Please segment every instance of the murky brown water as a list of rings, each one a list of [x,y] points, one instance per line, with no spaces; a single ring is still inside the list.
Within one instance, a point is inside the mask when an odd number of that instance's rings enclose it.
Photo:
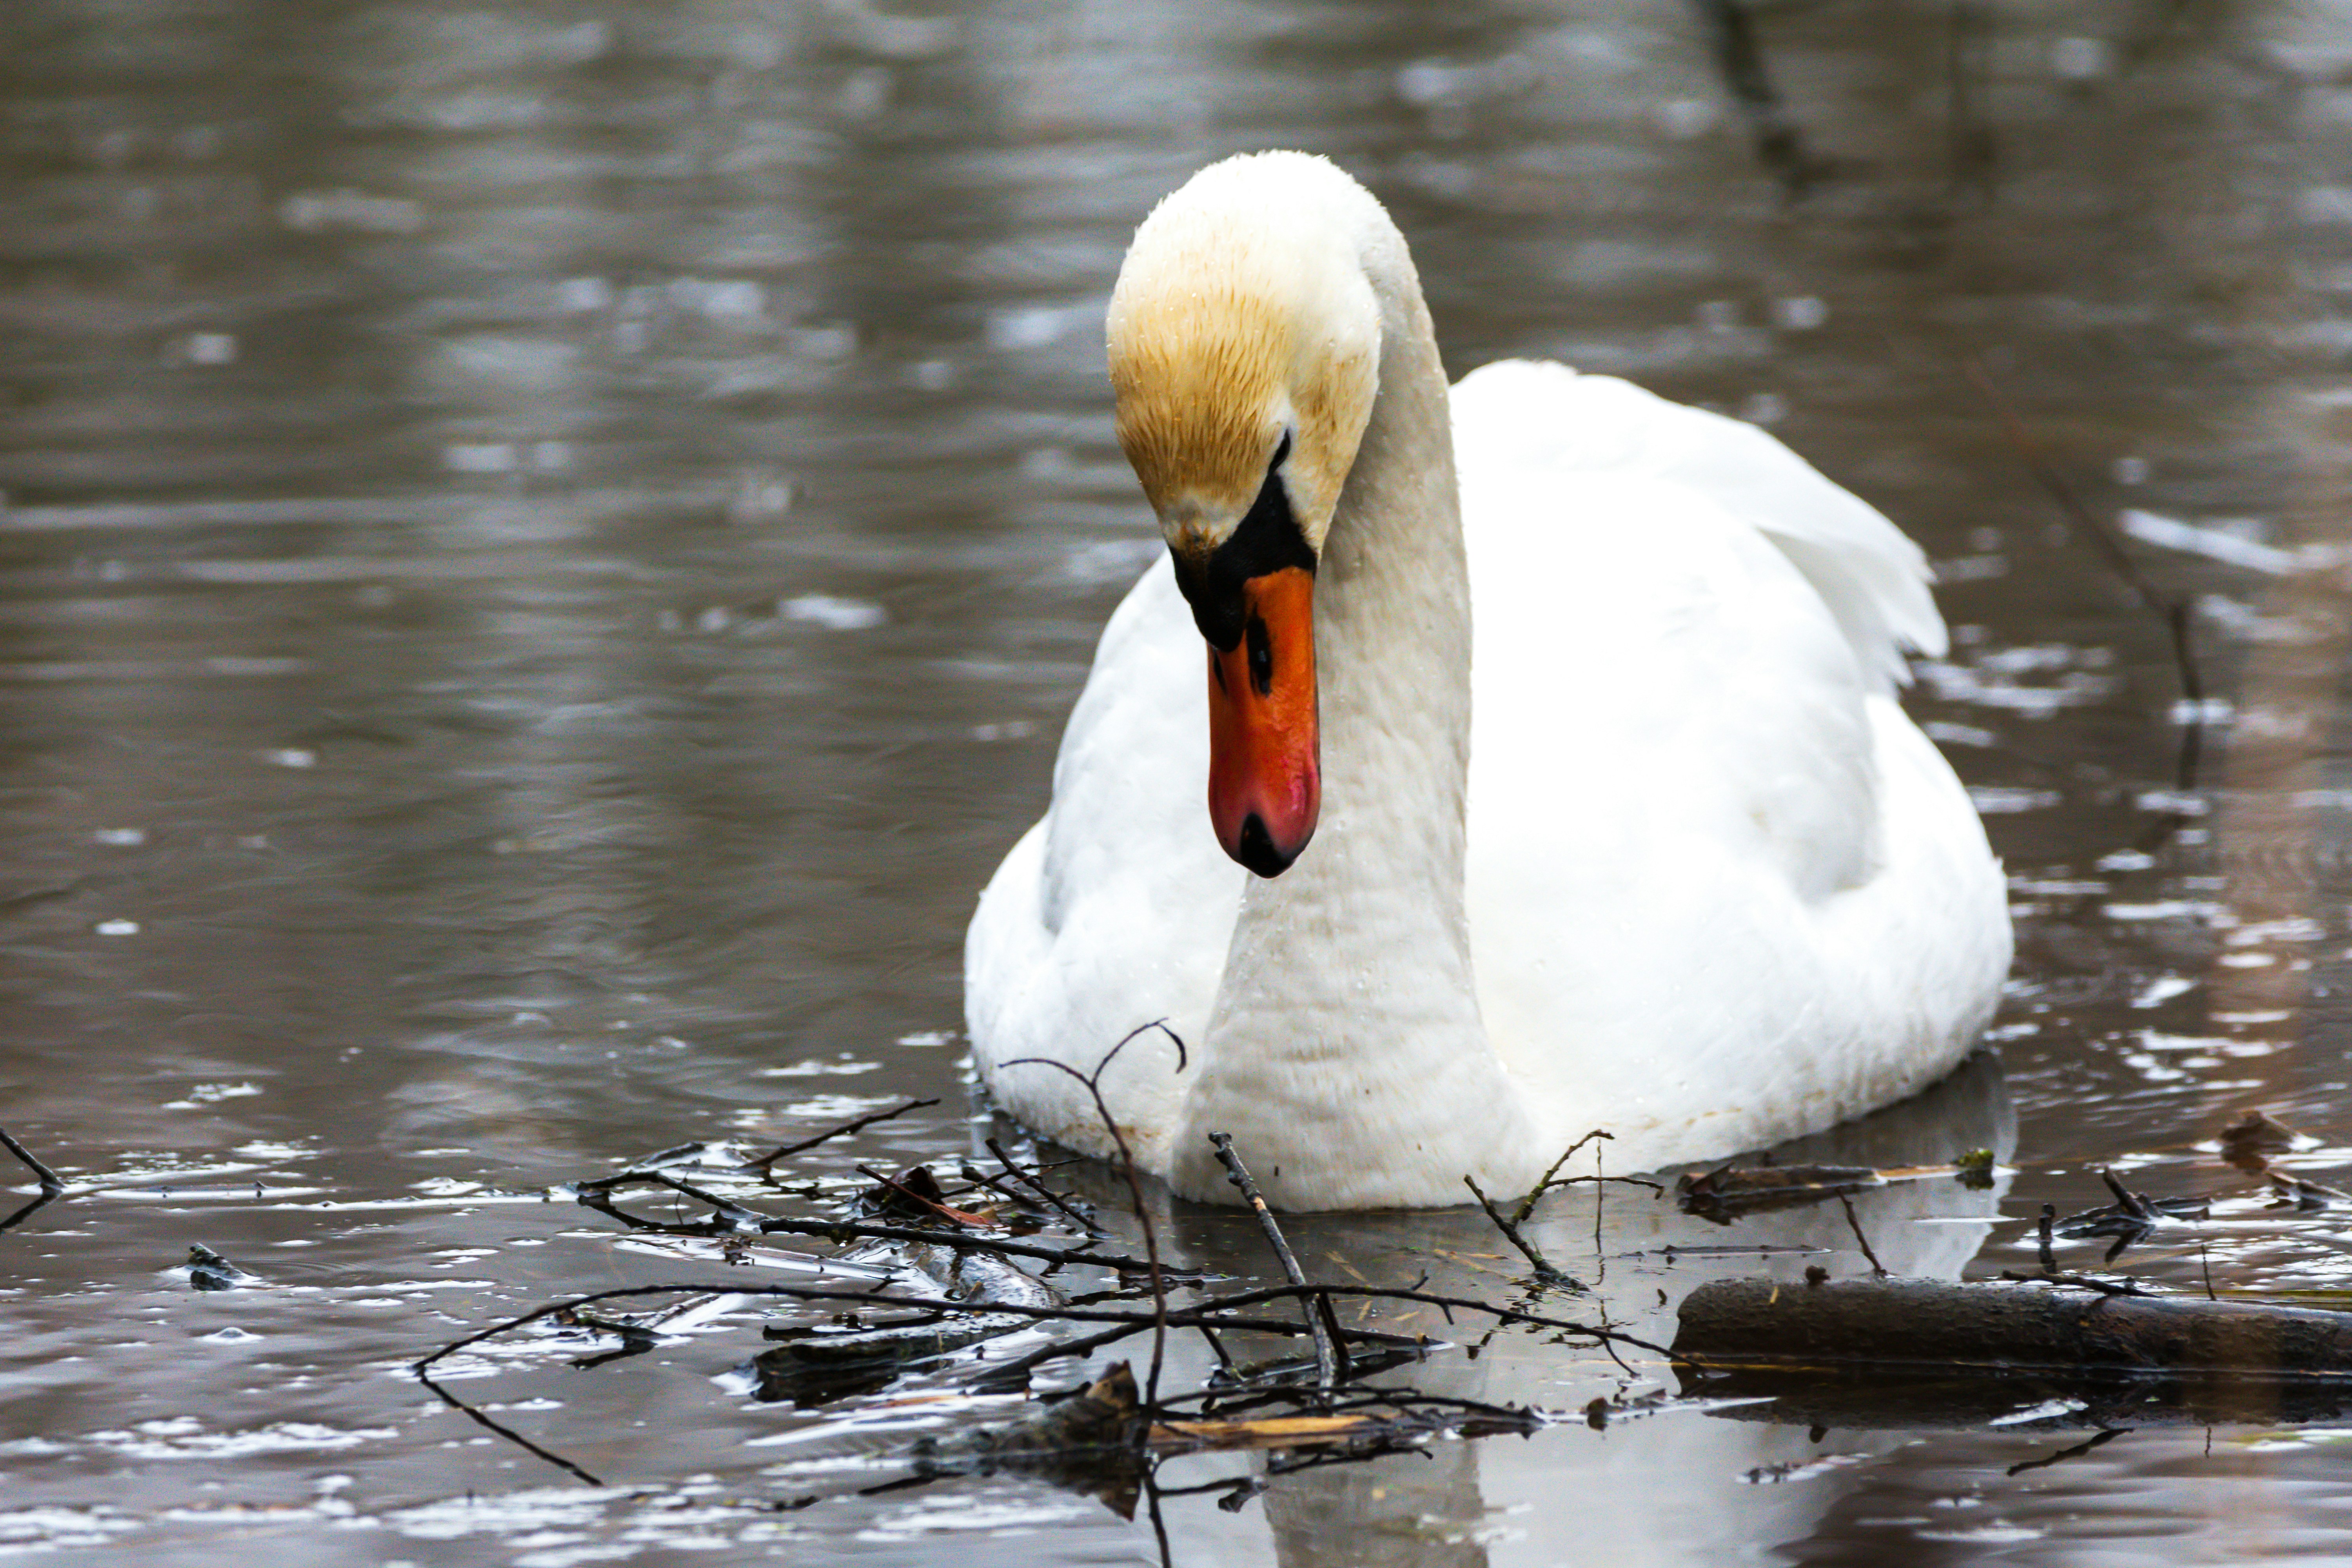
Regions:
[[[2352,11],[2340,0],[2100,8],[1966,0],[1770,6],[1750,17],[1775,102],[1724,61],[1717,5],[1116,4],[442,4],[16,0],[0,21],[0,1121],[81,1188],[1,1237],[0,1553],[71,1547],[98,1561],[345,1563],[1149,1561],[1150,1535],[1085,1499],[1009,1479],[856,1498],[908,1434],[973,1412],[870,1401],[793,1413],[715,1382],[755,1343],[743,1318],[593,1373],[522,1354],[466,1387],[614,1485],[587,1489],[444,1410],[398,1371],[436,1342],[562,1292],[719,1266],[613,1230],[547,1189],[686,1137],[774,1141],[912,1092],[948,1105],[864,1136],[860,1156],[908,1161],[963,1148],[959,942],[977,887],[1043,801],[1054,742],[1103,617],[1155,544],[1109,431],[1098,315],[1132,223],[1197,164],[1277,143],[1331,152],[1388,199],[1415,247],[1454,370],[1510,352],[1556,355],[1758,418],[1904,522],[1941,563],[1958,647],[1914,700],[1972,784],[2015,880],[2021,943],[2000,1061],[1822,1147],[1897,1163],[1995,1142],[2018,1168],[1990,1194],[1939,1185],[1870,1194],[1861,1218],[1898,1268],[1998,1272],[2044,1201],[2086,1207],[2108,1163],[2154,1192],[2244,1192],[2197,1143],[2257,1103],[2320,1137],[2311,1170],[2350,1164],[2352,783],[2340,759],[2352,443]],[[1280,1478],[1236,1511],[1171,1500],[1179,1561],[1222,1564],[2221,1560],[2352,1558],[2332,1428],[2148,1428],[2046,1469],[2004,1473],[2081,1438],[2053,1425],[1825,1434],[1692,1412]],[[2180,687],[2164,631],[2037,487],[1963,369],[1973,361],[2163,593],[2190,597],[2212,721],[2200,788],[2173,797]],[[2340,1290],[2352,1232],[2244,1197],[2147,1254],[2151,1274],[2244,1286]],[[1664,1261],[1662,1240],[1849,1246],[1841,1215],[1751,1219],[1726,1234],[1627,1198],[1604,1216],[1612,1307],[1670,1329],[1664,1292],[1755,1260]],[[1300,1222],[1309,1266],[1506,1289],[1482,1226],[1428,1215]],[[1509,1336],[1432,1376],[1560,1410],[1625,1385],[1605,1361]],[[1173,1217],[1185,1255],[1260,1273],[1255,1236],[1218,1215]],[[173,1268],[202,1241],[270,1285],[201,1295]],[[1547,1245],[1580,1273],[1597,1266],[1581,1197],[1556,1211]],[[1171,1486],[1251,1473],[1229,1458],[1171,1468]]]

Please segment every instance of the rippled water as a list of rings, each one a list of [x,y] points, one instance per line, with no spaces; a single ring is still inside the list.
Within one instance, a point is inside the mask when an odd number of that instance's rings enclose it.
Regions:
[[[1894,1163],[1995,1143],[2015,1169],[1987,1194],[1939,1184],[1867,1194],[1860,1218],[1897,1268],[1998,1272],[2044,1202],[2086,1207],[2108,1163],[2151,1191],[2240,1195],[2146,1255],[2158,1279],[2341,1290],[2348,1236],[2331,1215],[2280,1217],[2210,1153],[2221,1121],[2256,1104],[2316,1136],[2307,1169],[2352,1164],[2346,952],[2352,791],[2340,744],[2352,435],[2352,13],[2338,0],[2100,9],[1947,0],[1906,5],[971,4],[236,5],[233,0],[18,0],[0,20],[0,1121],[78,1184],[1,1238],[0,1553],[71,1548],[110,1561],[495,1562],[1150,1561],[1150,1533],[1086,1498],[1007,1479],[860,1498],[911,1430],[993,1413],[877,1397],[813,1413],[754,1403],[723,1375],[756,1344],[745,1313],[594,1373],[520,1346],[467,1386],[612,1486],[586,1489],[441,1407],[398,1370],[434,1343],[564,1292],[718,1266],[624,1236],[548,1189],[687,1137],[778,1141],[912,1093],[947,1103],[862,1136],[859,1158],[912,1162],[967,1146],[959,1042],[961,928],[994,859],[1043,804],[1054,742],[1103,618],[1155,543],[1110,432],[1098,317],[1129,231],[1156,197],[1223,152],[1280,143],[1330,152],[1387,198],[1415,247],[1454,370],[1508,353],[1555,355],[1760,421],[1902,521],[1940,563],[1957,647],[1913,699],[1973,788],[2013,879],[2021,953],[1994,1065],[1820,1147]],[[2149,1560],[2348,1557],[2335,1428],[2150,1428],[2015,1478],[2007,1468],[2078,1441],[2063,1425],[1826,1433],[1690,1412],[1279,1478],[1236,1510],[1171,1500],[1178,1559],[1206,1563]],[[1602,1216],[1613,1310],[1671,1329],[1665,1292],[1757,1260],[1666,1260],[1664,1240],[1850,1247],[1843,1215],[1782,1215],[1719,1232],[1629,1197]],[[1512,1272],[1482,1226],[1451,1215],[1300,1221],[1309,1268],[1503,1291]],[[2182,690],[2166,628],[2043,490],[1970,370],[2162,595],[2184,600],[2205,688],[2202,771],[2181,788]],[[1508,1335],[1429,1374],[1438,1384],[1568,1410],[1625,1384],[1605,1361]],[[1255,1232],[1194,1211],[1169,1219],[1185,1256],[1260,1274]],[[1554,1211],[1546,1245],[1581,1272],[1599,1264],[1580,1197]],[[211,1245],[267,1287],[198,1294],[177,1265]],[[1251,1473],[1228,1458],[1187,1461],[1186,1483]]]

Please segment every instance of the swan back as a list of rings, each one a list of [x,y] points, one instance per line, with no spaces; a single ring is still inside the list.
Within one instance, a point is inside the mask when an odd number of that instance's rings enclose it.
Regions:
[[[1923,552],[1879,510],[1834,483],[1766,431],[1727,416],[1677,404],[1614,377],[1583,375],[1558,363],[1512,361],[1489,364],[1464,378],[1454,395],[1457,430],[1499,468],[1562,473],[1613,472],[1672,480],[1697,490],[1765,535],[1812,584],[1832,615],[1874,689],[1887,693],[1910,680],[1906,652],[1940,658],[1948,648],[1946,627],[1928,590],[1932,576]]]

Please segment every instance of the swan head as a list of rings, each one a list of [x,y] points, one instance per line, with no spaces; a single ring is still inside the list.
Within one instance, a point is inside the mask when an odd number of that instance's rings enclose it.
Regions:
[[[1139,228],[1113,293],[1106,328],[1118,439],[1155,512],[1209,656],[1212,823],[1227,854],[1260,876],[1277,876],[1305,849],[1319,814],[1320,784],[1312,608],[1316,568],[1377,394],[1382,312],[1363,263],[1360,238],[1369,221],[1385,222],[1370,195],[1327,161],[1294,153],[1235,157],[1203,171],[1160,204]]]

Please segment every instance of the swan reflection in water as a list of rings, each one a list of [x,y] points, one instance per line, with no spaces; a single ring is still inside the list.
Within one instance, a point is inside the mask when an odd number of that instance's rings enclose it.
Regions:
[[[1270,1473],[1268,1455],[1201,1455],[1162,1466],[1159,1482],[1172,1489],[1258,1479],[1258,1500],[1229,1510],[1197,1496],[1169,1502],[1171,1543],[1178,1563],[1297,1568],[1731,1562],[1759,1543],[1801,1540],[1854,1484],[1836,1458],[1885,1453],[1909,1439],[1901,1430],[1830,1432],[1685,1409],[1591,1427],[1566,1423],[1533,1436],[1435,1441],[1415,1453]],[[1551,1261],[1591,1287],[1591,1294],[1546,1291],[1538,1310],[1671,1344],[1683,1298],[1707,1279],[1765,1274],[1801,1289],[1809,1264],[1845,1279],[1869,1272],[1843,1207],[1833,1200],[1711,1222],[1642,1188],[1610,1184],[1597,1202],[1589,1184],[1548,1196],[1527,1231]],[[1948,1165],[1968,1151],[1991,1149],[1997,1161],[1989,1186],[1939,1175],[1853,1192],[1853,1216],[1880,1260],[1895,1276],[1957,1279],[1999,1219],[2017,1118],[1995,1057],[1980,1051],[1926,1092],[1855,1121],[1771,1149],[1774,1163],[1894,1167]],[[1524,1302],[1528,1268],[1476,1208],[1283,1215],[1280,1224],[1310,1279]],[[1436,1394],[1571,1414],[1593,1399],[1681,1389],[1668,1366],[1629,1351],[1630,1376],[1601,1350],[1559,1344],[1549,1331],[1507,1329],[1402,1304],[1369,1321],[1387,1331],[1424,1333],[1453,1347],[1377,1380]],[[1161,1246],[1175,1264],[1251,1279],[1277,1274],[1255,1221],[1244,1213],[1183,1203],[1152,1187]],[[1198,1387],[1217,1363],[1195,1335],[1171,1337],[1165,1388]],[[1084,1162],[1062,1168],[1108,1216],[1127,1207],[1126,1189],[1105,1168]],[[1750,1473],[1820,1465],[1801,1485],[1752,1485]]]

